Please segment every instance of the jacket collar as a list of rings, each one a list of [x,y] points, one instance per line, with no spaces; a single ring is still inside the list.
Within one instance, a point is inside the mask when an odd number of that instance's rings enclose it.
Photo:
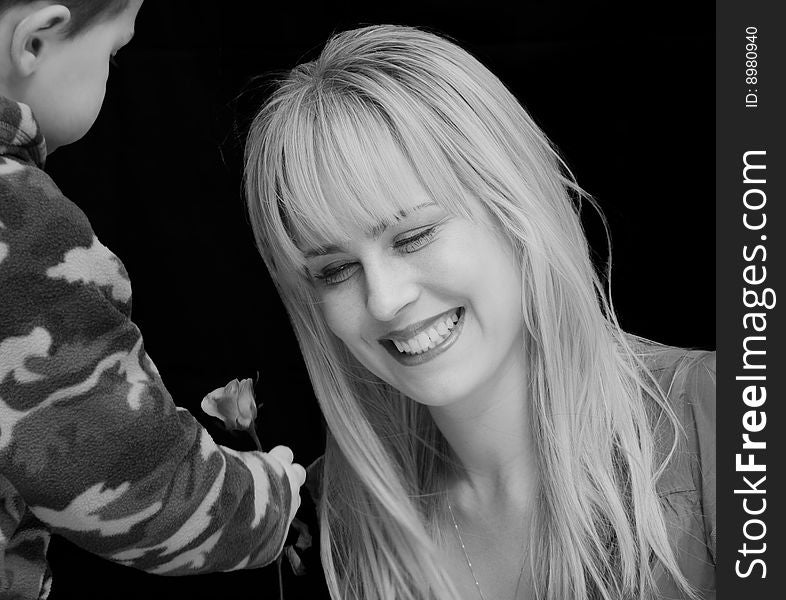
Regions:
[[[23,161],[33,163],[39,168],[43,168],[46,158],[46,146],[44,138],[29,106],[0,96],[0,156],[12,156]]]

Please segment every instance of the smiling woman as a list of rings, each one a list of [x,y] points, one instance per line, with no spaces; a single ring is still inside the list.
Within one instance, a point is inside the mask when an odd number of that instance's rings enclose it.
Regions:
[[[714,598],[714,473],[710,416],[714,408],[713,355],[667,348],[627,335],[620,328],[593,265],[578,213],[584,196],[541,131],[502,83],[469,54],[438,36],[407,27],[375,26],[342,33],[330,40],[318,59],[291,70],[257,116],[248,137],[246,164],[248,206],[259,247],[290,314],[329,431],[320,491],[323,566],[333,598],[472,598],[621,599],[659,597]]]
[[[306,265],[321,303],[325,323],[365,368],[408,396],[428,406],[441,405],[472,396],[494,396],[490,389],[511,376],[519,376],[520,369],[510,368],[510,364],[523,365],[523,316],[521,308],[521,269],[513,249],[489,227],[453,215],[436,203],[422,204],[426,191],[419,189],[415,174],[401,169],[397,186],[417,192],[403,195],[402,205],[409,199],[413,207],[404,207],[393,224],[366,233],[351,222],[340,224],[347,237],[343,243],[307,259]],[[450,348],[454,349],[438,361],[434,360]]]

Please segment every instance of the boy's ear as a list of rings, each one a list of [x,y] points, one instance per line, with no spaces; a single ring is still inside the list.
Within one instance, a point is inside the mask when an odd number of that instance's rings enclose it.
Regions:
[[[28,76],[35,71],[40,61],[44,45],[62,36],[65,28],[71,17],[69,9],[63,5],[53,4],[37,9],[26,16],[15,26],[11,42],[11,63],[19,75]]]

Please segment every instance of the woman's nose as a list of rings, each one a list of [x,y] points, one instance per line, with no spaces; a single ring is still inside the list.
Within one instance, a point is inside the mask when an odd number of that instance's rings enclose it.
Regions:
[[[367,308],[372,317],[380,321],[391,321],[405,307],[415,301],[419,294],[419,287],[416,281],[415,275],[409,265],[395,261],[380,262],[369,265],[364,265],[367,299]]]

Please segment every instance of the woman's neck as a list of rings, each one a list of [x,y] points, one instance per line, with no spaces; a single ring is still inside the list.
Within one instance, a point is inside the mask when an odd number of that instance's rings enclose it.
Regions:
[[[502,366],[496,377],[472,396],[449,405],[430,408],[435,423],[450,445],[462,468],[456,480],[452,482],[450,491],[452,501],[467,506],[491,506],[511,502],[529,504],[535,493],[537,482],[537,471],[532,443],[529,412],[530,408],[525,362],[522,355]]]

